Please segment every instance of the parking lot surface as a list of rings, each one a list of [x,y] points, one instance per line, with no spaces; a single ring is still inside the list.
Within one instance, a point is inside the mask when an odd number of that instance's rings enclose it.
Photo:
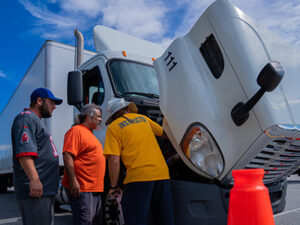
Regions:
[[[284,211],[278,214],[274,215],[275,225],[300,225],[300,177],[296,175],[292,175],[288,180],[287,199],[287,203]],[[0,194],[0,225],[21,225],[22,223],[21,218],[16,205],[15,195],[12,188],[6,194]],[[60,212],[55,212],[55,225],[72,225],[72,220],[71,213],[62,209]]]

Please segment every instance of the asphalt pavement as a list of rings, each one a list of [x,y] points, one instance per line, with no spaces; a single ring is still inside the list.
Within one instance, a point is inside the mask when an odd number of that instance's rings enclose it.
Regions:
[[[300,223],[300,177],[297,175],[292,175],[292,176],[288,178],[287,199],[287,203],[284,211],[278,214],[274,215],[274,217],[276,225],[299,225]]]
[[[300,176],[294,175],[289,178],[288,177],[287,199],[287,203],[284,211],[278,214],[274,215],[275,225],[300,225]],[[0,194],[0,225],[21,225],[22,223],[19,211],[17,209],[15,197],[13,189],[10,189],[6,194]],[[65,210],[61,210],[55,213],[55,225],[72,225],[72,220],[71,213]]]
[[[7,193],[3,194],[0,194],[0,225],[22,225],[22,222],[20,214],[17,208],[15,196],[13,189],[9,189]],[[60,210],[60,211],[55,213],[55,225],[72,225],[72,216],[70,212],[64,210]]]

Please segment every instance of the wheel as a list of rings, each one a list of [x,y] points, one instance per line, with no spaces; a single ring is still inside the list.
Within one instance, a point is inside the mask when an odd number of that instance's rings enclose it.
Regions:
[[[281,196],[282,197],[278,199],[276,203],[277,204],[272,204],[273,212],[273,214],[276,214],[281,212],[285,209],[286,201],[286,186],[282,191]]]
[[[276,206],[278,207],[273,207],[273,214],[276,214],[282,212],[285,208],[286,203],[286,199],[284,197],[284,200],[283,198],[281,202],[280,200],[280,203]]]
[[[268,187],[269,188],[270,198],[272,204],[273,214],[276,214],[281,212],[284,210],[286,203],[286,197],[287,185],[287,181],[288,180],[284,179],[283,180],[279,182]]]

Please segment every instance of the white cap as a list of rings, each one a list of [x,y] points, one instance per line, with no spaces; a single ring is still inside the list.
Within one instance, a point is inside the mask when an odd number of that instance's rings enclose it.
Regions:
[[[120,110],[128,106],[131,113],[137,113],[138,111],[138,109],[135,103],[133,102],[128,102],[123,98],[118,98],[116,99],[115,99],[108,101],[108,111],[110,115],[107,120],[105,124],[107,125],[111,123],[113,121],[112,116]]]

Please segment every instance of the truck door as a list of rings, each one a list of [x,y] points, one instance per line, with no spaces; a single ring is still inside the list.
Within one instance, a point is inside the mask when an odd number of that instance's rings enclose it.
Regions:
[[[102,122],[101,129],[99,130],[95,130],[94,133],[103,145],[105,140],[106,126],[104,125],[107,115],[106,108],[105,99],[107,99],[107,89],[109,89],[110,88],[105,86],[104,79],[105,79],[103,74],[106,74],[106,71],[104,72],[100,70],[100,66],[93,64],[95,65],[89,68],[91,69],[83,70],[83,105],[92,103],[100,106],[102,110]]]

